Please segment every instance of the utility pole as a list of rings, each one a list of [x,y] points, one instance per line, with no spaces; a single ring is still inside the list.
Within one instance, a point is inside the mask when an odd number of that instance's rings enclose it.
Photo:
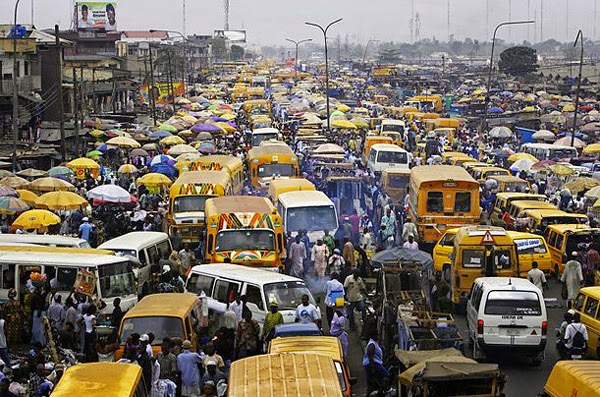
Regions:
[[[18,85],[17,77],[19,70],[17,56],[17,17],[18,7],[20,0],[16,0],[14,11],[13,39],[13,73],[12,77],[13,87],[13,99],[12,97],[13,117],[12,123],[13,131],[13,171],[16,172],[17,164],[17,144],[19,136],[19,108]]]
[[[84,125],[84,114],[85,108],[87,101],[87,96],[85,91],[83,69],[83,64],[80,64],[80,107],[79,109],[80,125],[82,129]],[[76,136],[76,146],[77,148],[76,157],[80,157],[80,153],[83,154],[83,145],[81,145],[81,139],[78,133]]]
[[[175,112],[175,100],[174,95],[173,78],[173,74],[171,60],[173,54],[170,48],[169,50],[168,63],[168,70],[169,88],[171,99],[172,104],[173,108],[173,112]]]
[[[148,91],[151,103],[152,111],[153,122],[154,126],[157,126],[156,113],[156,102],[154,86],[154,76],[153,59],[152,46],[149,42],[149,52],[150,80],[150,84],[148,87]]]
[[[450,0],[447,0],[447,33],[448,41],[450,41],[450,35],[451,37],[450,30]]]
[[[59,26],[55,24],[55,41],[57,58],[56,62],[58,73],[57,79],[58,83],[58,94],[60,121],[59,121],[61,141],[61,158],[63,162],[67,159],[66,143],[66,139],[64,125],[64,103],[62,82],[63,78],[62,73],[62,49],[59,36]]]
[[[78,140],[79,136],[78,115],[79,104],[78,95],[78,85],[76,69],[75,67],[72,68],[73,82],[73,109],[74,131],[76,144],[75,147],[75,154],[78,158],[79,150],[79,144]]]

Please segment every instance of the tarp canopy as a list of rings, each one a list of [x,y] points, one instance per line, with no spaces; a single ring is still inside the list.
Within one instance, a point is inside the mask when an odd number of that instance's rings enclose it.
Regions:
[[[431,255],[423,251],[401,248],[391,248],[393,249],[384,250],[372,255],[371,260],[373,267],[379,268],[383,266],[384,263],[410,262],[423,264],[424,268],[429,270],[433,269],[433,260]]]
[[[398,360],[400,360],[405,367],[410,367],[414,365],[427,360],[434,357],[450,356],[451,357],[455,356],[462,357],[463,355],[458,349],[454,348],[447,348],[445,349],[431,350],[415,351],[411,351],[399,349],[395,350],[395,355]]]

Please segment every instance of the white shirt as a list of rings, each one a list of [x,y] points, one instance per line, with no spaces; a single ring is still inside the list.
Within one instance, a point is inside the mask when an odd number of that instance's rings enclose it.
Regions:
[[[332,291],[344,291],[344,287],[343,284],[336,279],[331,279],[326,282],[324,286],[323,291],[325,294],[325,304],[329,306],[333,306],[330,295],[331,295]]]
[[[309,303],[306,307],[302,304],[299,305],[296,310],[295,317],[298,320],[303,323],[309,323],[314,321],[320,319],[320,316],[316,308],[313,304]]]
[[[415,241],[414,240],[411,244],[409,241],[407,241],[403,244],[403,248],[407,249],[418,250],[419,248],[418,243]]]
[[[527,276],[528,280],[532,282],[538,289],[543,292],[543,284],[547,283],[546,282],[546,279],[544,273],[540,269],[536,268],[532,268],[527,274]]]
[[[83,315],[83,320],[85,327],[85,332],[88,333],[92,333],[94,329],[93,330],[93,326],[92,321],[97,317],[93,315],[84,314],[86,315]]]
[[[242,314],[243,306],[243,302],[237,303],[237,301],[233,301],[230,305],[231,310],[236,314],[236,317],[238,322],[242,320]]]
[[[588,335],[587,328],[581,323],[572,323],[567,326],[565,333],[565,345],[567,348],[571,348],[573,343],[573,338],[577,332],[581,332],[587,344],[588,339]]]

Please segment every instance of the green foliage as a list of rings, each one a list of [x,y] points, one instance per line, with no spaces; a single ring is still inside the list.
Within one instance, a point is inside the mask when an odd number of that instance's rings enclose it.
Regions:
[[[500,60],[498,64],[499,70],[507,74],[515,76],[524,76],[536,72],[539,66],[537,62],[537,51],[533,48],[521,46],[514,46],[516,47],[511,47],[503,51],[500,55]]]
[[[243,59],[245,51],[243,47],[233,44],[235,45],[231,45],[230,51],[231,55],[231,59],[235,61]]]

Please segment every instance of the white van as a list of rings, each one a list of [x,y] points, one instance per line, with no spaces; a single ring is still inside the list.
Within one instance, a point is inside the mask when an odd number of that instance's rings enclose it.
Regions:
[[[381,171],[387,168],[398,168],[409,169],[409,165],[411,161],[411,155],[405,150],[394,144],[380,144],[374,144],[370,149],[367,162],[367,166],[372,173],[381,173]]]
[[[467,323],[469,335],[469,341],[473,346],[473,358],[477,360],[483,360],[487,354],[493,351],[515,351],[524,354],[532,359],[532,364],[539,366],[545,357],[545,349],[547,338],[547,313],[542,293],[530,280],[508,277],[480,277],[475,280],[467,303]]]
[[[218,263],[220,264],[197,265],[192,268],[186,280],[186,292],[198,294],[204,293],[208,298],[208,306],[213,316],[217,316],[225,312],[227,303],[237,294],[246,297],[246,304],[252,313],[255,320],[262,326],[269,309],[270,302],[277,301],[279,310],[282,313],[285,323],[295,322],[295,310],[301,303],[302,295],[307,294],[311,303],[318,307],[312,295],[304,281],[298,278],[278,273],[239,265]]]
[[[31,244],[41,246],[72,248],[91,248],[88,242],[84,239],[59,235],[28,234],[0,234],[0,243],[4,244],[8,243],[27,244]]]
[[[271,140],[280,141],[282,138],[280,131],[276,128],[268,127],[263,128],[257,128],[252,131],[251,136],[251,146],[254,147],[258,146],[264,141],[269,141]]]
[[[138,231],[129,233],[109,240],[98,246],[98,249],[110,250],[120,255],[135,257],[140,263],[139,268],[134,269],[134,273],[140,285],[150,277],[150,266],[157,264],[164,254],[170,255],[173,249],[172,244],[167,234],[162,232]]]

